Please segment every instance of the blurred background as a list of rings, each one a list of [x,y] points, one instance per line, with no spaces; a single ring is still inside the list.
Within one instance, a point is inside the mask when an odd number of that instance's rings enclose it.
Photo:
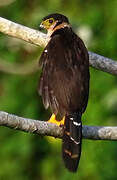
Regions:
[[[64,167],[61,156],[61,141],[57,139],[46,137],[42,137],[13,130],[4,127],[0,127],[0,180],[72,180],[80,179],[83,180],[117,180],[117,143],[110,141],[99,141],[83,140],[82,153],[79,167],[79,171],[75,174],[69,173]],[[25,0],[0,0],[0,16],[32,28],[38,29],[40,23],[42,18],[50,13],[58,12],[67,16],[73,26],[74,31],[80,35],[86,44],[87,49],[96,53],[113,59],[117,59],[117,1],[97,0],[99,1],[89,0],[45,0]],[[36,46],[0,33],[0,110],[15,114],[21,116],[29,118],[45,120],[49,119],[50,112],[45,110],[42,104],[41,98],[38,95],[37,91],[38,81],[40,73],[37,67],[37,65],[42,48]],[[90,96],[87,110],[83,116],[83,124],[88,125],[117,126],[117,79],[116,77],[100,71],[90,68],[91,75],[90,86]]]

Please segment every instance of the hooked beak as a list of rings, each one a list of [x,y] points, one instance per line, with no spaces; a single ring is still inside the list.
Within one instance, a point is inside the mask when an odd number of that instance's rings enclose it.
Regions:
[[[42,22],[39,27],[40,30],[45,28],[44,27],[43,23]]]
[[[41,22],[40,27],[40,28],[44,28],[44,26]]]

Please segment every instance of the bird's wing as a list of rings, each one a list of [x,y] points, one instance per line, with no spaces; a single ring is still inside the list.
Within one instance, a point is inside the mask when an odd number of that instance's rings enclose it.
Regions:
[[[42,72],[40,80],[39,91],[42,96],[43,102],[46,108],[50,107],[55,114],[59,113],[63,115],[67,113],[73,112],[79,110],[82,112],[84,111],[87,104],[88,95],[88,91],[89,87],[88,88],[89,78],[89,66],[87,50],[81,40],[76,36],[75,37],[75,38],[71,44],[66,43],[63,38],[59,35],[55,35],[50,41],[44,50],[41,56],[40,61],[40,66],[42,66]]]

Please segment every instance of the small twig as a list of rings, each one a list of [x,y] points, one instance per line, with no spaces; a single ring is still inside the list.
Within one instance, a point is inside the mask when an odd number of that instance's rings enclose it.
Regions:
[[[10,36],[18,38],[26,41],[33,44],[41,46],[46,46],[49,40],[47,37],[47,35],[39,31],[32,29],[29,28],[22,25],[20,25],[11,21],[5,19],[1,17],[0,18],[0,32],[1,32]],[[117,62],[112,60],[112,59],[107,58],[91,52],[89,52],[90,61],[90,65],[95,68],[114,75],[117,75]]]
[[[62,128],[61,128],[54,124],[43,121],[34,120],[25,118],[19,117],[15,115],[0,111],[0,126],[5,126],[14,129],[18,130],[32,133],[41,135],[54,136],[52,137],[62,138],[62,132],[63,134]],[[110,127],[92,126],[83,126],[83,138],[87,139],[98,140],[117,140],[117,127]]]

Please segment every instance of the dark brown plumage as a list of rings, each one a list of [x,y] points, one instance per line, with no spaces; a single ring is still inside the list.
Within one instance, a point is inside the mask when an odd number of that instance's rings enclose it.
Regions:
[[[75,34],[70,26],[65,26],[61,28],[54,30],[58,23],[58,26],[64,22],[69,24],[68,20],[64,15],[62,19],[61,16],[63,15],[56,14],[52,15],[52,14],[44,18],[44,21],[50,18],[54,18],[57,22],[56,26],[53,28],[53,32],[51,34],[51,39],[45,48],[40,58],[40,63],[39,63],[42,68],[42,72],[41,74],[39,88],[39,92],[42,97],[45,108],[50,107],[51,111],[55,114],[59,114],[61,117],[65,116],[64,132],[63,139],[63,143],[62,152],[65,165],[69,170],[74,172],[77,170],[78,164],[80,158],[81,150],[82,132],[82,128],[81,117],[86,108],[88,100],[89,88],[89,59],[87,50],[82,40]]]

